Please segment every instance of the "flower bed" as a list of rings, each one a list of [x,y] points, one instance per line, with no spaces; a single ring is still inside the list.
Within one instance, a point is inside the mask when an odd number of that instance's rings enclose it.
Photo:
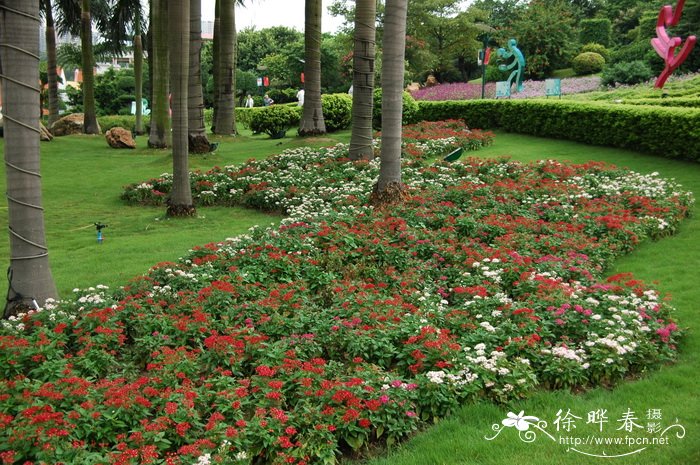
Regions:
[[[678,333],[670,305],[653,290],[629,276],[600,277],[610,261],[645,238],[671,234],[694,200],[674,183],[599,164],[575,165],[546,162],[524,165],[514,162],[469,160],[465,163],[415,167],[410,200],[387,213],[361,207],[362,197],[340,191],[329,197],[326,210],[293,211],[295,216],[276,229],[255,229],[248,235],[196,248],[178,263],[159,263],[148,275],[113,293],[102,288],[4,324],[0,332],[0,456],[5,463],[274,463],[334,463],[338,453],[374,442],[391,444],[417,428],[421,422],[443,417],[463,402],[486,399],[502,402],[524,397],[536,387],[567,388],[611,383],[673,359]],[[328,175],[325,159],[336,159],[338,149],[306,153],[319,178]],[[272,176],[259,191],[285,190],[287,180]],[[368,171],[368,164],[335,161],[347,173]]]
[[[449,83],[420,89],[412,93],[413,99],[431,101],[481,99],[481,84],[461,83]],[[561,79],[561,87],[562,95],[568,95],[594,91],[599,89],[602,81],[596,76],[587,76],[589,77],[567,78]],[[545,97],[545,81],[526,80],[524,84],[524,90],[520,92],[512,92],[510,98],[514,99],[540,97]],[[485,89],[485,98],[495,98],[495,83],[487,83]]]
[[[356,198],[364,198],[367,192],[366,186],[374,183],[379,174],[379,159],[354,165],[348,164],[347,145],[341,145],[319,150],[304,147],[286,150],[280,155],[261,161],[251,160],[242,165],[215,168],[205,173],[195,172],[190,173],[194,202],[200,205],[242,205],[269,211],[278,211],[293,218],[313,211],[318,213],[328,211],[339,196],[348,199],[348,205],[357,205]],[[460,147],[469,151],[492,144],[493,133],[467,129],[461,120],[437,121],[405,126],[404,131],[404,156],[408,161],[403,174],[408,184],[420,183],[418,172],[426,160],[443,156]],[[172,187],[172,174],[166,173],[157,178],[127,186],[121,198],[132,204],[163,205]]]

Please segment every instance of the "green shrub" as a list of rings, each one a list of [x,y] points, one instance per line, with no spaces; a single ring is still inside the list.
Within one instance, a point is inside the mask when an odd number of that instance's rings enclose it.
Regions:
[[[605,61],[604,57],[597,53],[593,52],[583,52],[575,57],[572,61],[572,67],[577,75],[588,75],[597,73],[601,71],[605,65]]]
[[[277,105],[278,104],[297,102],[297,98],[296,96],[299,89],[291,88],[285,89],[269,89],[267,93],[274,101]],[[259,101],[262,102],[262,99]]]
[[[250,129],[256,133],[265,133],[274,138],[280,136],[280,134],[286,131],[291,127],[299,124],[300,118],[300,112],[296,109],[292,107],[284,105],[273,105],[268,107],[264,107],[250,111]]]
[[[104,132],[115,127],[121,127],[128,130],[133,130],[135,126],[135,122],[136,120],[135,115],[109,115],[107,116],[99,116],[97,119],[102,132]],[[144,126],[148,122],[150,118],[146,117],[143,117]]]
[[[489,64],[486,68],[486,82],[494,82],[503,81],[507,80],[512,70],[503,70],[499,69],[498,65],[493,64]],[[493,60],[494,58],[492,55],[491,59]]]
[[[349,127],[352,119],[352,97],[347,94],[330,94],[326,95],[322,95],[322,108],[326,129],[330,132],[343,129]]]
[[[603,57],[606,63],[610,61],[610,51],[606,47],[602,45],[597,43],[591,42],[583,45],[581,49],[581,53],[588,52],[592,52],[597,53]]]
[[[607,86],[614,86],[618,84],[632,85],[648,81],[655,75],[647,63],[640,60],[630,62],[619,63],[606,67],[603,71],[601,78],[601,84]]]
[[[579,22],[580,32],[580,42],[585,44],[593,42],[608,47],[610,44],[610,40],[612,32],[612,28],[611,21],[606,18],[596,18],[592,19],[584,19]]]
[[[488,100],[447,101],[443,102],[419,101],[419,117],[423,120],[464,119],[469,127],[487,129],[502,128],[508,131],[545,137],[562,138],[590,144],[627,148],[667,157],[700,161],[700,109],[690,108],[670,108],[657,106],[629,105],[609,103],[550,100]]]
[[[408,92],[404,91],[402,96],[403,104],[402,125],[411,124],[419,121],[418,116],[418,105],[415,99]],[[382,89],[375,89],[374,94],[373,123],[373,128],[376,130],[381,130],[382,93]]]

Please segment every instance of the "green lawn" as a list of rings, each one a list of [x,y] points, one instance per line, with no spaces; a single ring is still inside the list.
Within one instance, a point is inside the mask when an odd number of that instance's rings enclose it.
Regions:
[[[685,439],[672,438],[669,445],[653,446],[633,456],[607,460],[615,464],[700,464],[700,404],[697,374],[700,369],[700,337],[697,333],[700,265],[700,222],[695,214],[682,225],[677,235],[657,242],[642,244],[636,252],[618,261],[612,273],[629,271],[647,282],[658,282],[657,287],[672,296],[681,325],[687,330],[678,363],[610,390],[598,389],[583,393],[539,392],[524,402],[506,406],[487,404],[465,406],[456,416],[441,422],[384,456],[369,461],[372,465],[425,464],[573,464],[606,463],[606,459],[582,456],[540,435],[533,444],[521,442],[513,428],[509,428],[493,441],[486,441],[483,436],[492,436],[491,425],[499,423],[509,411],[534,415],[551,422],[559,409],[570,410],[585,421],[587,412],[599,409],[608,409],[610,423],[602,436],[624,436],[616,421],[627,408],[635,410],[642,423],[648,409],[661,409],[665,426],[676,420],[686,428]],[[166,220],[163,208],[127,207],[118,199],[123,185],[148,179],[172,169],[169,153],[141,148],[134,151],[109,150],[102,137],[74,136],[42,144],[42,167],[47,233],[52,269],[61,295],[68,296],[72,288],[103,284],[119,286],[158,262],[175,260],[193,246],[224,239],[245,231],[252,225],[274,222],[277,217],[239,208],[200,208],[197,219]],[[673,177],[700,197],[700,165],[644,155],[622,150],[588,146],[566,141],[550,140],[498,132],[493,146],[478,152],[479,157],[509,156],[522,161],[550,158],[575,161],[602,160],[643,172],[657,171],[667,177]],[[205,157],[192,157],[191,167],[204,169],[270,155],[288,147],[303,145],[308,141],[297,138],[277,140],[247,136],[223,139],[217,152]],[[108,223],[103,244],[96,244],[93,222]],[[8,236],[4,232],[0,237],[0,255],[7,264]],[[348,141],[348,131],[314,142],[328,145],[334,140]],[[7,202],[0,201],[0,227],[7,225]],[[604,449],[607,454],[619,454],[633,450],[626,447]],[[145,147],[145,138],[138,138],[137,145]],[[0,179],[0,189],[5,190],[4,174]],[[7,292],[4,281],[0,286],[0,293]]]
[[[69,297],[73,288],[84,288],[101,284],[114,288],[145,272],[156,263],[175,260],[186,253],[192,246],[220,240],[245,232],[251,225],[273,223],[280,218],[248,209],[212,207],[199,209],[196,219],[167,219],[164,208],[129,207],[123,204],[119,198],[123,186],[173,171],[170,152],[146,149],[146,137],[138,137],[136,150],[116,150],[108,147],[102,136],[69,136],[42,143],[42,176],[47,237],[52,271],[61,297]],[[239,163],[251,158],[259,158],[307,143],[303,139],[290,137],[275,141],[266,136],[252,136],[248,134],[235,138],[212,137],[212,141],[220,141],[220,146],[215,153],[204,156],[191,156],[190,168],[206,170],[214,166]],[[7,203],[4,197],[0,204],[0,256],[8,264]],[[312,144],[329,146],[337,141],[349,141],[348,131],[330,137],[313,139]],[[96,242],[95,222],[107,223],[102,244]],[[6,295],[7,283],[4,279],[0,281],[0,295]],[[5,192],[4,164],[0,181],[0,191]],[[0,138],[0,147],[4,147],[4,140]]]

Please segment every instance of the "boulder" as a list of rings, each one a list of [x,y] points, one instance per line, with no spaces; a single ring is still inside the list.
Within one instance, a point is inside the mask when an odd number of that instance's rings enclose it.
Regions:
[[[77,134],[82,134],[84,125],[84,115],[80,113],[76,113],[64,117],[54,122],[50,129],[54,136],[61,136]],[[98,129],[99,131],[99,124]]]
[[[418,91],[421,87],[420,83],[416,82],[411,82],[411,83],[407,85],[405,90],[411,93]]]
[[[121,127],[115,127],[105,132],[105,137],[110,147],[117,148],[122,148],[135,149],[136,147],[135,141],[133,138],[131,131]]]
[[[43,141],[49,141],[53,140],[53,136],[49,130],[42,124],[40,124],[40,140]]]
[[[425,87],[432,87],[438,85],[438,82],[434,75],[433,76],[432,74],[428,76],[426,81],[425,83]]]

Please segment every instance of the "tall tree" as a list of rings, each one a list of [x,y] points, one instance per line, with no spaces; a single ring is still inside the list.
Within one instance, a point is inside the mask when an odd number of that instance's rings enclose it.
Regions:
[[[84,134],[99,134],[100,130],[97,119],[94,89],[95,82],[94,73],[95,58],[93,49],[92,30],[93,19],[97,23],[99,32],[106,32],[108,10],[108,3],[104,0],[56,0],[54,4],[58,14],[58,31],[63,34],[80,35],[81,49],[81,56],[83,104],[84,122]]]
[[[41,0],[41,10],[44,15],[46,27],[45,34],[47,53],[47,69],[48,91],[48,107],[49,111],[48,120],[49,126],[59,118],[58,74],[57,71],[57,52],[55,24],[53,14],[53,6],[50,0]]]
[[[202,84],[201,59],[202,40],[201,33],[201,0],[190,0],[190,29],[189,52],[189,77],[188,100],[188,137],[189,151],[193,153],[207,153],[210,149],[210,144],[206,135],[206,131],[204,119],[204,102]]]
[[[152,50],[151,67],[153,71],[152,88],[151,123],[148,146],[154,148],[168,148],[171,144],[171,122],[170,118],[169,85],[168,34],[169,29],[168,0],[153,0],[151,7],[151,22]]]
[[[352,118],[352,132],[349,153],[350,158],[354,160],[364,159],[368,160],[374,157],[372,142],[372,127],[373,105],[376,26],[376,0],[357,0],[356,5],[353,63],[353,95]]]
[[[236,133],[234,109],[235,103],[235,44],[236,40],[235,17],[235,0],[219,0],[220,36],[217,47],[219,60],[218,68],[217,93],[217,109],[214,127],[214,133],[224,135],[231,135]]]
[[[213,95],[213,115],[212,132],[215,132],[215,127],[218,113],[219,87],[220,52],[221,34],[221,25],[220,12],[222,0],[215,0],[215,14],[213,30],[212,59],[213,60],[212,67]]]
[[[173,160],[173,186],[168,201],[167,216],[191,216],[197,213],[193,205],[188,165],[188,92],[189,54],[190,0],[171,0],[168,5],[168,12],[167,16],[169,25],[168,39],[170,77],[172,94]]]
[[[41,191],[39,134],[39,115],[37,111],[40,99],[39,78],[39,0],[0,0],[0,59],[0,67],[3,76],[2,87],[5,137],[4,152],[6,171],[8,210],[8,224],[10,243],[9,292],[3,316],[7,318],[23,310],[45,304],[46,299],[58,297],[50,269],[46,243]]]
[[[90,6],[90,0],[82,0],[80,25],[81,25],[80,33],[82,53],[82,77],[83,105],[84,122],[83,131],[86,134],[100,134],[100,130],[97,119],[94,90],[95,81],[94,76],[94,61],[92,37],[92,20]]]
[[[305,0],[305,62],[304,69],[305,81],[304,86],[305,94],[303,112],[300,124],[299,135],[304,136],[309,136],[325,134],[326,130],[321,101],[321,27],[322,5],[321,0]]]
[[[105,34],[108,41],[109,48],[112,53],[122,55],[125,51],[125,45],[130,37],[133,45],[135,85],[135,134],[144,134],[143,123],[143,106],[142,102],[143,92],[143,50],[142,27],[144,20],[144,11],[140,0],[115,0],[109,16],[109,26]]]
[[[405,195],[401,174],[402,114],[402,101],[406,34],[407,0],[387,0],[384,27],[383,67],[381,80],[382,90],[382,143],[380,157],[380,172],[378,181],[372,194],[371,202],[376,205],[384,205],[401,201]]]

